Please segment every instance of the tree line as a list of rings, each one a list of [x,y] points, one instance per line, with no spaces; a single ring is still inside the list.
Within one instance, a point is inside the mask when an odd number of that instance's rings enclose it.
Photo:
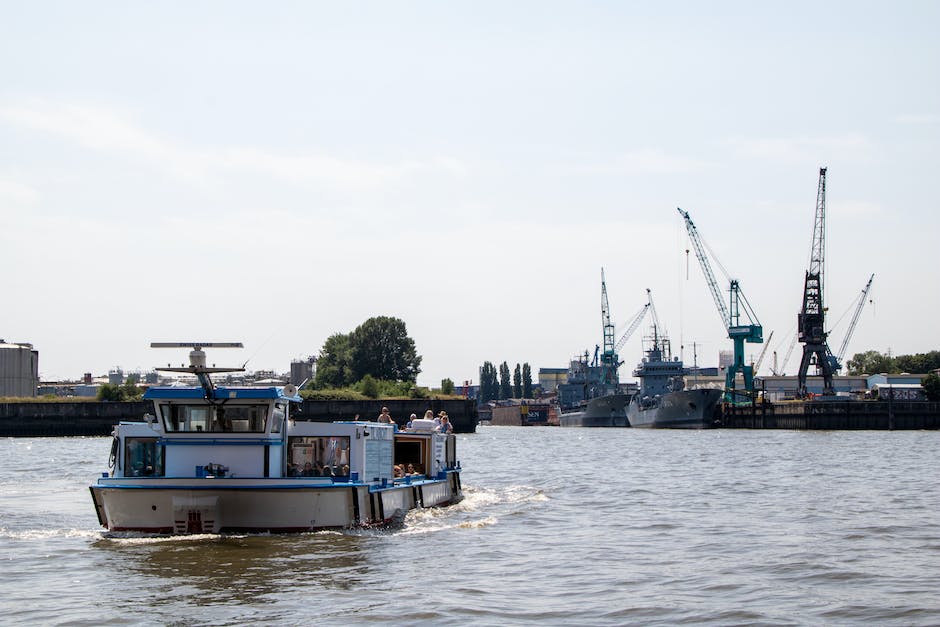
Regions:
[[[521,364],[517,363],[511,377],[508,363],[504,361],[498,368],[491,362],[487,361],[480,368],[480,378],[479,403],[485,403],[492,400],[520,399],[533,397],[533,388],[531,368],[528,363]]]
[[[869,350],[855,355],[847,362],[848,374],[852,375],[885,373],[890,374],[906,373],[917,374],[925,374],[940,368],[940,351],[933,351],[918,354],[893,356],[873,350]]]

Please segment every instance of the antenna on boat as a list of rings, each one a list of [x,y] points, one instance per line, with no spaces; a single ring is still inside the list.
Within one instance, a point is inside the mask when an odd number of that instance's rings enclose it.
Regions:
[[[209,375],[213,373],[234,372],[243,372],[245,368],[220,368],[206,366],[206,355],[202,348],[243,348],[243,344],[239,342],[151,342],[151,348],[191,348],[189,355],[190,367],[182,366],[178,368],[168,366],[155,368],[160,371],[194,374],[203,388],[208,399],[214,398],[214,388]]]

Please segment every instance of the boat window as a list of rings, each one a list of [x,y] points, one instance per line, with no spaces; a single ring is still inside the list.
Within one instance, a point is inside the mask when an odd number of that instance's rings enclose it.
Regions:
[[[425,456],[424,440],[410,440],[403,438],[396,438],[394,448],[394,464],[405,467],[409,464],[422,464]]]
[[[285,419],[286,413],[284,405],[276,402],[272,416],[272,424],[271,433],[280,433]]]
[[[127,437],[125,441],[124,470],[125,476],[164,476],[163,447],[157,445],[157,438],[135,438]]]
[[[252,432],[257,433],[264,432],[265,426],[266,405],[222,405],[216,407],[216,419],[213,424],[213,431],[220,431]]]
[[[160,406],[166,432],[237,432],[264,433],[267,405],[190,405],[169,404]]]
[[[288,445],[288,476],[345,476],[349,474],[349,458],[350,438],[346,436],[294,436],[289,438]]]

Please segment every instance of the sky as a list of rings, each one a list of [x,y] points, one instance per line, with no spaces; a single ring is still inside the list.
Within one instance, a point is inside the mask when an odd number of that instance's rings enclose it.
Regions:
[[[557,369],[603,341],[599,280],[603,267],[617,340],[651,291],[660,322],[685,361],[709,367],[730,344],[676,208],[688,211],[717,261],[711,264],[723,287],[735,277],[771,341],[761,372],[785,354],[794,334],[811,247],[819,167],[827,166],[825,295],[833,352],[841,344],[857,297],[873,272],[876,278],[848,350],[907,354],[940,349],[938,267],[940,128],[940,3],[932,2],[234,2],[0,2],[0,275],[4,291],[0,339],[34,344],[43,381],[182,362],[187,352],[150,349],[151,341],[242,341],[245,349],[210,353],[209,362],[286,372],[291,360],[317,354],[329,335],[350,332],[371,316],[402,318],[422,360],[418,384],[477,381],[483,362]],[[623,344],[621,379],[627,382],[641,355],[646,325]],[[795,373],[798,346],[785,371]],[[755,359],[764,346],[746,346]]]

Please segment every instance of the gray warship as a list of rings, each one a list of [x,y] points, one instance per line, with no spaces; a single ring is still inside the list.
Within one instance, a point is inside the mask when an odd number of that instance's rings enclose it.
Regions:
[[[600,346],[596,346],[593,361],[589,363],[587,351],[580,357],[570,361],[566,383],[558,386],[559,412],[559,425],[565,427],[629,427],[626,408],[637,388],[633,383],[623,384],[619,382],[618,368],[622,364],[617,353],[639,325],[652,305],[650,290],[647,290],[648,302],[636,313],[619,341],[614,342],[614,327],[610,317],[605,278],[603,268],[601,274],[601,306],[603,337],[603,352]]]
[[[669,339],[659,334],[658,326],[654,323],[652,336],[648,338],[649,346],[645,356],[633,374],[640,379],[640,390],[631,399],[626,409],[629,424],[635,428],[684,428],[695,429],[717,427],[716,409],[724,391],[719,389],[707,388],[685,389],[683,364],[678,357],[672,358]]]
[[[628,384],[624,386],[612,380],[610,364],[596,365],[589,364],[587,352],[581,357],[571,360],[569,364],[567,383],[558,386],[559,409],[559,425],[563,427],[628,427],[626,408],[635,391],[635,386]]]

